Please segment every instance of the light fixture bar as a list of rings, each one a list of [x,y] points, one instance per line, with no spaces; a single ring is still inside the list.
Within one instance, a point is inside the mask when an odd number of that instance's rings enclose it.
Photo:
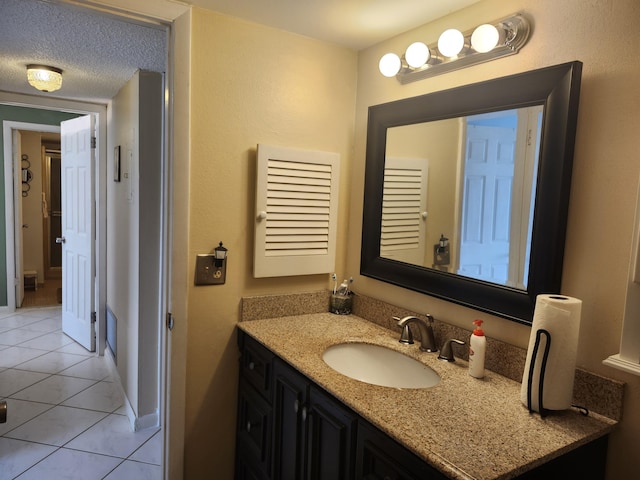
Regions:
[[[443,55],[439,52],[437,42],[428,46],[431,53],[431,59],[424,65],[418,68],[410,67],[403,54],[401,59],[402,65],[396,77],[402,85],[444,73],[449,72],[477,64],[482,63],[506,56],[517,54],[527,41],[530,34],[530,23],[523,14],[518,13],[490,23],[503,33],[504,38],[490,51],[482,53],[475,51],[471,46],[471,37],[475,29],[463,32],[464,40],[464,46],[462,52],[456,56],[450,58]]]

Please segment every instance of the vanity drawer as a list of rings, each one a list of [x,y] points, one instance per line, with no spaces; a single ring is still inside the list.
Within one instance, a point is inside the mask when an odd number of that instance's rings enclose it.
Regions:
[[[240,369],[240,377],[248,381],[270,404],[272,401],[272,377],[273,373],[272,364],[274,356],[270,351],[252,338],[241,331],[238,331],[238,344],[241,350]]]

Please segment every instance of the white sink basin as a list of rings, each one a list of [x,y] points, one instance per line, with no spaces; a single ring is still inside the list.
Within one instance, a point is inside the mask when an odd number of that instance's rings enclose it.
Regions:
[[[332,368],[342,374],[354,379],[367,383],[382,386],[398,388],[425,388],[437,385],[440,381],[440,377],[435,371],[414,359],[401,353],[382,346],[362,343],[344,343],[329,347],[323,354],[323,360]]]

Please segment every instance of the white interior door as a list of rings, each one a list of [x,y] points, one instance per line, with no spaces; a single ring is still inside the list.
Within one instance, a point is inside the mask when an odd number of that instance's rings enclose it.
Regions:
[[[507,284],[509,268],[510,226],[516,138],[516,129],[511,127],[489,126],[467,124],[467,140],[464,173],[464,191],[462,215],[462,234],[460,248],[460,265],[459,274],[500,284]]]
[[[62,314],[62,331],[90,351],[95,351],[95,335],[93,311],[95,270],[94,239],[95,226],[94,221],[94,148],[92,144],[92,138],[94,134],[94,120],[92,115],[61,122],[61,158],[62,236],[59,240],[62,244],[62,291],[63,295]]]

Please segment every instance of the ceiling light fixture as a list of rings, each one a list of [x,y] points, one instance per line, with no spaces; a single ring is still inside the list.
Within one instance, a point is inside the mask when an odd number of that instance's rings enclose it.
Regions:
[[[516,54],[528,40],[530,33],[530,23],[523,14],[519,13],[502,19],[481,25],[474,29],[464,32],[450,28],[441,34],[436,44],[429,45],[419,42],[412,43],[401,58],[393,53],[388,53],[381,59],[379,68],[382,74],[388,77],[396,76],[400,83],[404,84],[506,56]],[[394,61],[393,68],[388,68],[383,72],[383,61],[392,57]]]
[[[38,90],[45,92],[52,92],[61,88],[62,82],[62,70],[58,68],[49,66],[32,64],[27,66],[27,75],[28,83]]]

